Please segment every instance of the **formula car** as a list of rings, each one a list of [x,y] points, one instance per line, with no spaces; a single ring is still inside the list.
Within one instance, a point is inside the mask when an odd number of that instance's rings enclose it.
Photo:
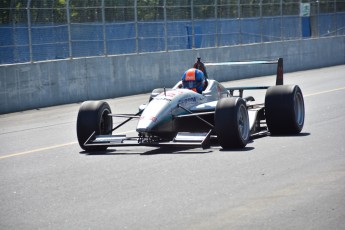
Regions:
[[[304,124],[305,112],[303,95],[299,85],[283,85],[283,58],[277,60],[208,63],[204,66],[231,65],[250,65],[277,64],[276,84],[271,86],[235,87],[227,88],[215,80],[207,79],[207,86],[201,94],[188,89],[183,89],[181,81],[171,88],[154,89],[151,94],[148,103],[139,106],[139,111],[135,114],[113,114],[108,103],[104,101],[86,101],[82,103],[78,113],[76,129],[78,141],[81,148],[86,151],[104,151],[109,147],[132,146],[149,146],[200,147],[204,149],[209,148],[212,143],[216,143],[224,149],[244,148],[252,136],[264,132],[274,135],[292,135],[300,133]],[[132,119],[138,119],[136,130],[138,136],[130,137],[112,133]],[[243,90],[266,90],[265,103],[256,103],[252,96],[243,97]],[[113,128],[113,117],[119,117],[127,119]]]

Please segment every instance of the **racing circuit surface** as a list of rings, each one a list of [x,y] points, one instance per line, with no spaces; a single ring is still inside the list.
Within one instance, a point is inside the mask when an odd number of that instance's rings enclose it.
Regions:
[[[223,150],[217,146],[207,149],[177,149],[136,147],[124,147],[90,155],[83,152],[77,143],[76,132],[76,120],[80,103],[9,114],[0,115],[0,229],[207,229],[343,229],[345,225],[345,105],[345,65],[328,68],[285,74],[285,84],[298,84],[303,91],[306,110],[306,120],[301,134],[297,136],[265,136],[252,140],[244,150]],[[149,94],[107,100],[114,113],[135,113],[139,104],[146,102],[149,98]],[[275,76],[226,82],[225,86],[241,86],[274,85]],[[121,134],[135,135],[136,120],[118,130]],[[264,92],[252,92],[257,101],[264,98]],[[115,119],[116,124],[123,119]]]

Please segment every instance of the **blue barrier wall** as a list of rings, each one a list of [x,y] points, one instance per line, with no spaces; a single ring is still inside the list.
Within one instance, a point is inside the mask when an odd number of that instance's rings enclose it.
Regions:
[[[101,23],[85,24],[70,24],[70,39],[69,41],[68,25],[45,24],[31,25],[32,51],[32,61],[30,54],[28,25],[23,24],[9,25],[0,25],[0,64],[6,64],[59,59],[63,59],[71,57],[79,57],[111,55],[179,50],[197,48],[202,48],[237,45],[277,41],[295,40],[303,37],[303,20],[297,16],[285,16],[281,17],[272,17],[210,20],[180,21],[169,21],[114,23],[106,23],[104,29]],[[345,35],[345,12],[333,14],[321,14],[314,18],[314,34],[309,34],[313,37]]]

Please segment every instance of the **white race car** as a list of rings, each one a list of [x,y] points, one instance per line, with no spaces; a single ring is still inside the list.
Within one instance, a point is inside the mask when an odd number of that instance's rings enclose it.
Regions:
[[[302,91],[298,85],[283,85],[283,58],[277,60],[269,61],[225,62],[221,63],[206,63],[205,66],[228,65],[269,64],[277,64],[277,70],[276,85],[272,86],[237,87],[227,88],[215,80],[208,79],[208,85],[201,94],[188,89],[183,89],[180,81],[172,88],[167,89],[163,88],[153,90],[148,103],[140,106],[138,114],[112,114],[109,104],[103,101],[84,101],[79,110],[77,121],[77,136],[80,147],[86,151],[103,151],[109,147],[130,146],[176,146],[209,148],[212,139],[224,149],[235,148],[245,148],[251,136],[264,132],[274,135],[292,135],[300,133],[303,127],[305,115],[304,102]],[[138,123],[136,128],[137,136],[133,137],[111,134],[131,119],[138,119]],[[265,103],[255,103],[254,97],[243,97],[243,90],[261,90],[266,90]],[[128,118],[122,123],[113,128],[113,117],[119,117]],[[238,91],[238,96],[234,95],[234,91]]]

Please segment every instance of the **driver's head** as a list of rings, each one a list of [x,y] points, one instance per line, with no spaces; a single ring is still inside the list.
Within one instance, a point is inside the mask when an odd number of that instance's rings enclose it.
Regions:
[[[204,82],[204,76],[203,72],[197,69],[193,68],[190,69],[189,69],[183,74],[182,78],[183,88],[186,88],[192,90],[201,94],[203,90]]]

